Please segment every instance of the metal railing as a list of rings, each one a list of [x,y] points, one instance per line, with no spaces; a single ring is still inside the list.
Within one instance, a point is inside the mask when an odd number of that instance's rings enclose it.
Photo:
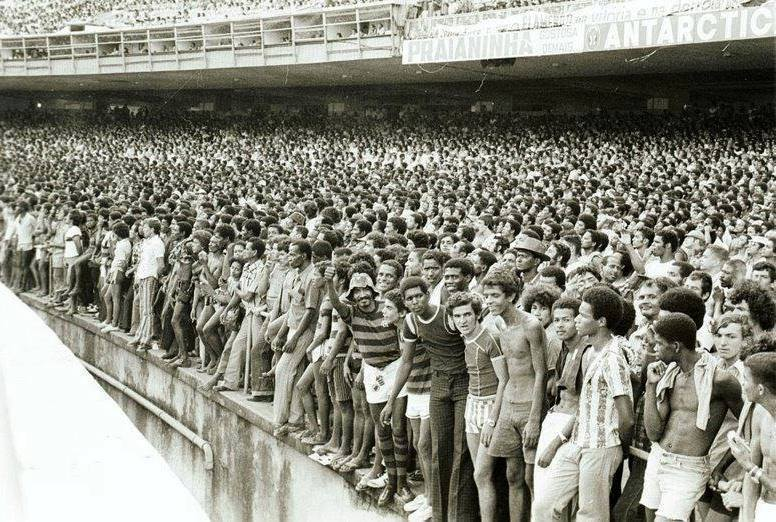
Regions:
[[[83,360],[79,359],[82,365],[91,373],[96,377],[115,388],[128,397],[139,404],[145,409],[161,420],[196,446],[202,450],[204,458],[204,468],[208,471],[212,471],[214,467],[214,456],[211,444],[156,405],[148,399],[127,386],[108,374]]]
[[[20,36],[0,38],[0,62],[27,62],[87,58],[128,57],[149,57],[159,55],[172,55],[228,49],[252,49],[261,51],[270,46],[292,46],[313,43],[326,43],[344,40],[359,40],[382,36],[394,36],[397,30],[393,15],[393,4],[388,3],[376,6],[323,9],[317,12],[309,12],[269,18],[245,19],[148,28],[132,28],[63,34]]]

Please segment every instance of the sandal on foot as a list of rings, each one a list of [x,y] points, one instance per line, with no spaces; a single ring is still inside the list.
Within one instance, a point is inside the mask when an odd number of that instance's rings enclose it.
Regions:
[[[356,459],[353,459],[348,461],[340,467],[339,471],[343,473],[347,473],[355,471],[355,470],[364,467],[368,467],[364,463]]]

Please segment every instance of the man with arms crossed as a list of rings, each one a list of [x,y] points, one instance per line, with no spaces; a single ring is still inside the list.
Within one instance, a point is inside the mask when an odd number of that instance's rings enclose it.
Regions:
[[[526,498],[525,487],[532,488],[536,446],[538,441],[546,384],[546,368],[545,355],[546,337],[541,323],[529,313],[517,309],[512,302],[518,288],[517,283],[509,271],[499,270],[487,276],[483,281],[483,292],[491,314],[502,317],[506,327],[499,335],[508,370],[508,376],[499,413],[488,452],[491,457],[507,458],[507,477],[510,499],[510,517],[513,522],[521,521],[530,510],[530,498]]]
[[[667,313],[654,324],[656,352],[659,360],[648,365],[645,401],[645,426],[649,439],[653,442],[646,468],[641,503],[647,509],[647,521],[687,521],[696,504],[704,492],[711,473],[708,453],[728,410],[738,417],[742,407],[741,387],[733,375],[717,367],[718,360],[706,352],[696,352],[696,323],[684,313]]]

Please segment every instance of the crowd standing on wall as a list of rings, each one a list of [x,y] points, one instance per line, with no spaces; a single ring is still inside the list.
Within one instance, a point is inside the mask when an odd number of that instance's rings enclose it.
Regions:
[[[240,389],[248,401],[272,401],[276,436],[299,436],[319,463],[344,473],[367,468],[356,489],[379,489],[379,505],[399,504],[414,520],[524,520],[714,520],[776,520],[776,220],[772,106],[742,112],[715,107],[673,115],[592,114],[582,117],[404,113],[335,120],[304,114],[221,120],[206,116],[169,117],[147,113],[78,118],[40,113],[13,113],[0,118],[3,228],[0,258],[2,281],[16,291],[36,295],[60,312],[94,318],[105,334],[124,331],[139,354],[152,352],[172,368],[194,368],[206,377],[199,388],[206,393]]]

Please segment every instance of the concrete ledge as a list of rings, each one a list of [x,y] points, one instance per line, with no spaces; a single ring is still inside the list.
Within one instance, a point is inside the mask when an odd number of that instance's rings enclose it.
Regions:
[[[313,448],[291,435],[279,439],[273,436],[272,404],[248,402],[241,392],[202,392],[196,387],[210,377],[191,368],[170,368],[160,360],[161,350],[138,354],[128,346],[129,337],[122,332],[102,333],[91,316],[62,314],[43,301],[23,293],[20,298],[39,314],[76,356],[98,368],[147,398],[212,444],[216,463],[212,472],[205,472],[202,453],[186,439],[112,387],[103,384],[104,389],[118,402],[140,430],[160,452],[214,520],[234,521],[239,520],[399,520],[399,507],[389,510],[376,507],[377,491],[356,492],[353,486],[367,469],[342,475],[307,458]]]

